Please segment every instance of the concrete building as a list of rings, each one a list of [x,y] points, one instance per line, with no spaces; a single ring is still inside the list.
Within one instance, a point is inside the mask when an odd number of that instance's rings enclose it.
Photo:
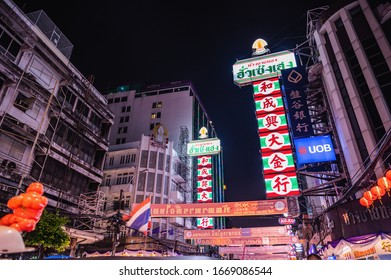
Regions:
[[[110,110],[114,112],[115,119],[110,139],[110,148],[106,158],[103,183],[100,189],[106,191],[112,199],[111,206],[119,196],[119,190],[124,189],[124,196],[125,208],[142,201],[149,195],[153,196],[152,203],[191,203],[196,202],[197,178],[197,166],[196,159],[187,156],[187,142],[198,139],[200,128],[207,127],[210,138],[217,138],[216,132],[211,121],[199,99],[191,82],[187,81],[178,81],[157,85],[149,85],[136,89],[136,85],[122,86],[110,91],[106,94]],[[153,220],[152,232],[156,237],[171,239],[183,239],[183,229],[194,227],[195,222],[190,219],[179,218]],[[213,176],[213,202],[224,202],[223,187],[223,168],[222,153],[212,156]],[[217,228],[226,226],[223,218],[215,218],[215,224]]]
[[[360,0],[358,1],[346,1],[343,7],[331,7],[319,18],[317,29],[314,35],[319,53],[322,67],[321,74],[327,98],[341,145],[341,151],[346,159],[347,175],[352,186],[350,191],[343,194],[344,198],[352,195],[363,187],[367,187],[373,175],[378,178],[384,175],[385,170],[390,166],[391,98],[390,92],[391,88],[391,51],[390,42],[391,8],[390,3],[381,4],[382,1],[374,1]]]
[[[6,207],[7,199],[21,192],[33,181],[43,182],[45,189],[45,194],[49,199],[48,207],[72,214],[90,214],[99,215],[101,207],[93,204],[99,200],[98,186],[102,183],[104,158],[109,144],[108,138],[114,115],[107,107],[107,101],[93,85],[93,79],[88,79],[82,75],[70,61],[73,46],[43,11],[32,12],[26,15],[10,0],[0,1],[1,18],[0,23],[0,186],[0,211],[5,214],[11,210]],[[75,226],[81,229],[91,229],[93,221],[78,216]]]
[[[337,173],[342,180],[343,186],[336,181],[330,188],[332,197],[326,197],[324,190],[320,185],[322,181],[311,179],[307,181],[308,189],[302,191],[306,197],[307,207],[313,215],[309,217],[312,222],[301,227],[301,237],[307,238],[310,244],[321,245],[340,239],[381,232],[389,232],[390,221],[388,215],[373,216],[371,210],[360,205],[359,200],[364,192],[374,186],[379,178],[383,177],[391,165],[391,43],[391,6],[389,2],[381,1],[357,0],[359,1],[340,1],[334,5],[321,7],[308,12],[309,17],[307,36],[311,49],[316,50],[315,63],[308,68],[310,80],[309,87],[320,94],[325,102],[325,108],[330,120],[321,127],[329,128],[329,133],[333,135],[338,162]],[[373,211],[383,211],[376,208],[389,205],[388,197],[383,200],[384,205],[377,201]],[[353,217],[362,217],[357,220]]]

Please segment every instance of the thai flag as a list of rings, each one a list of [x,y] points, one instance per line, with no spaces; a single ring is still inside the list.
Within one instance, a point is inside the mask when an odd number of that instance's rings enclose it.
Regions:
[[[139,230],[137,231],[142,232],[146,235],[149,227],[150,216],[151,212],[150,208],[151,206],[151,199],[152,198],[148,197],[141,203],[136,206],[130,214],[130,220],[126,222],[126,226],[132,229]]]

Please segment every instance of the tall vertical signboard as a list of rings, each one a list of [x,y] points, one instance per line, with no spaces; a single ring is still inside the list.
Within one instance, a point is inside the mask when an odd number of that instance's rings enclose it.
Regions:
[[[213,202],[213,188],[212,159],[212,155],[220,152],[220,140],[216,138],[208,138],[208,130],[204,126],[200,130],[199,136],[200,140],[190,141],[187,146],[187,154],[190,156],[197,156],[197,203],[208,203]],[[197,227],[205,229],[214,227],[213,222],[213,218],[197,218]]]
[[[238,86],[252,85],[254,93],[254,98],[260,143],[263,166],[263,171],[267,198],[275,198],[285,196],[298,196],[300,193],[296,174],[296,170],[293,158],[291,141],[289,134],[288,125],[280,83],[278,77],[284,69],[288,69],[296,67],[296,59],[294,53],[289,51],[275,53],[238,61],[233,66],[234,81]]]

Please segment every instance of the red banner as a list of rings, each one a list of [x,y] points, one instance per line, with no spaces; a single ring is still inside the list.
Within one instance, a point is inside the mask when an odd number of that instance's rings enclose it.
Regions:
[[[182,204],[151,204],[151,217],[216,217],[239,216],[250,216],[271,215],[288,213],[287,201],[284,197],[283,199],[277,199],[254,201],[233,202],[217,203]]]

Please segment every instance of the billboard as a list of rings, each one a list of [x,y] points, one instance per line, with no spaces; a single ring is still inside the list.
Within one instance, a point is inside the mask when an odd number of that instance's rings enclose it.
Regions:
[[[283,80],[285,96],[287,101],[288,114],[292,131],[293,137],[308,137],[314,135],[308,106],[307,101],[307,93],[305,89],[304,85],[308,83],[307,73],[305,67],[301,66],[286,70],[281,71],[282,80]]]
[[[276,53],[270,54],[237,61],[233,66],[233,77],[234,83],[240,86],[251,85],[253,82],[273,77],[275,77],[280,74],[281,70],[292,68],[297,66],[296,61],[295,54],[290,51],[284,51]]]
[[[217,154],[219,153],[221,149],[220,144],[220,139],[214,138],[210,138],[206,139],[190,141],[187,145],[187,154],[190,156],[195,156],[208,155]]]
[[[303,138],[293,139],[296,151],[297,163],[299,164],[314,163],[331,161],[335,161],[336,157],[332,142],[330,135],[321,135],[323,136],[318,136]]]

